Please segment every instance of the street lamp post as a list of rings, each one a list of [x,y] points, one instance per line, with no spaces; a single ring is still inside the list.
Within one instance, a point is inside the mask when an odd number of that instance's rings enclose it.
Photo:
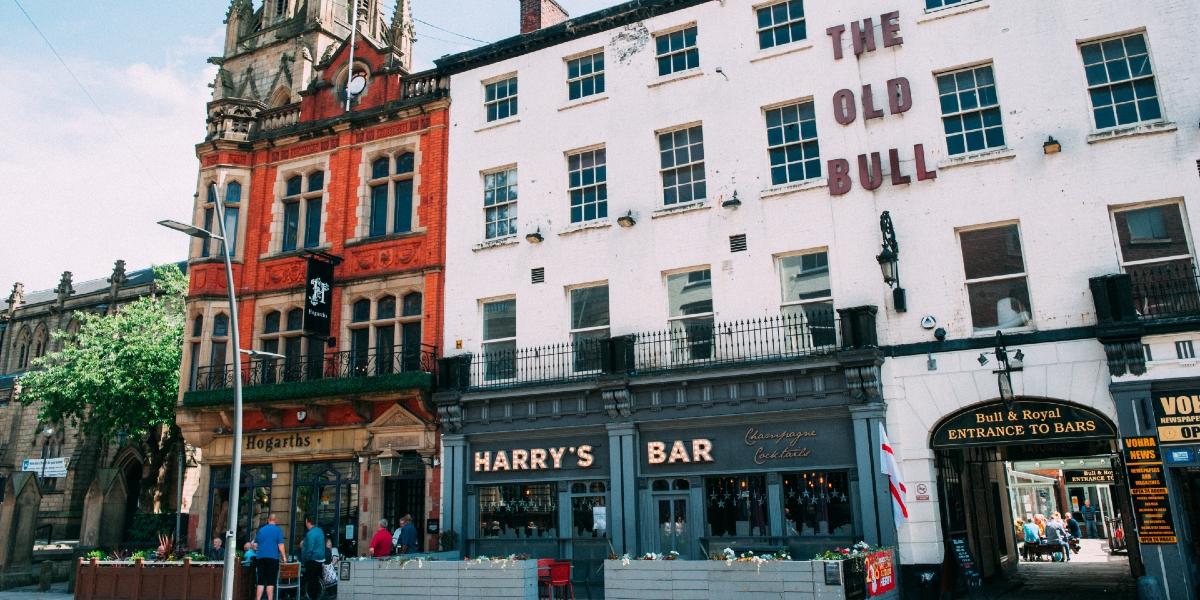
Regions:
[[[223,200],[216,183],[211,183],[216,213],[220,234],[216,235],[206,230],[190,225],[169,220],[159,221],[160,225],[183,232],[207,242],[211,239],[219,239],[225,267],[231,326],[231,341],[234,348],[240,351],[235,352],[233,385],[234,391],[234,433],[232,456],[228,527],[225,533],[225,554],[221,596],[223,600],[232,600],[235,569],[237,564],[235,533],[238,521],[243,428],[242,405],[242,376],[239,335],[238,314],[231,259],[227,237]]]

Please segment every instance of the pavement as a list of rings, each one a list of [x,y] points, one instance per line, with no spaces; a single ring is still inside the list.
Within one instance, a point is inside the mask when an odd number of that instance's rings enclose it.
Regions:
[[[39,592],[36,586],[23,587],[0,591],[0,600],[72,600],[74,596],[66,592],[67,582],[53,583],[51,589],[46,592]]]
[[[1005,589],[990,596],[994,600],[1134,600],[1136,596],[1136,582],[1130,573],[1128,559],[1124,554],[1110,555],[1105,540],[1083,539],[1079,554],[1072,554],[1070,562],[1053,562],[1045,561],[1021,562],[1015,575],[1009,579]]]

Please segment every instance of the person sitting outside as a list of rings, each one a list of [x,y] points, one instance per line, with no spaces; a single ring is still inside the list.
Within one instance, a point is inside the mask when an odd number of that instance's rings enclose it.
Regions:
[[[206,558],[211,561],[224,561],[225,553],[223,546],[223,538],[219,536],[212,539],[210,550],[206,554]]]
[[[1079,522],[1075,519],[1070,511],[1063,514],[1064,520],[1064,525],[1069,535],[1069,541],[1073,542],[1081,538],[1081,528]],[[1076,542],[1073,546],[1079,546]]]
[[[1057,512],[1052,513],[1051,520],[1046,523],[1045,532],[1047,543],[1052,546],[1056,545],[1061,546],[1064,561],[1070,561],[1070,550],[1068,540],[1068,535],[1063,525],[1060,514]]]
[[[393,541],[392,536],[388,529],[388,520],[382,517],[379,521],[379,528],[371,539],[369,546],[369,550],[372,557],[379,558],[384,558],[391,555],[393,550]]]
[[[256,555],[255,545],[253,541],[244,544],[243,559],[243,566],[249,566],[253,565]]]
[[[1031,560],[1033,555],[1029,546],[1038,544],[1040,540],[1040,531],[1037,525],[1032,518],[1028,518],[1023,525],[1023,539],[1025,546],[1023,549],[1026,560]]]

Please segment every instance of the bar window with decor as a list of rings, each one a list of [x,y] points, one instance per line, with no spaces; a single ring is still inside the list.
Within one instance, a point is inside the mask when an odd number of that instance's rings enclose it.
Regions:
[[[850,498],[849,474],[844,471],[811,471],[786,473],[782,474],[782,494],[784,507],[785,535],[803,537],[825,536],[850,537],[853,533],[853,523]]]
[[[476,553],[495,554],[527,553],[536,556],[556,556],[559,535],[557,483],[510,483],[497,485],[484,485],[476,488],[478,515],[478,542]],[[496,545],[488,542],[501,539],[504,544]]]

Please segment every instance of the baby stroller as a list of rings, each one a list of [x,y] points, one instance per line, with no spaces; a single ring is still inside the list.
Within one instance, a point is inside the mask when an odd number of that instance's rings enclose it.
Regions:
[[[338,573],[337,571],[338,559],[330,557],[328,561],[324,563],[320,581],[321,587],[321,599],[335,598],[337,594]]]

